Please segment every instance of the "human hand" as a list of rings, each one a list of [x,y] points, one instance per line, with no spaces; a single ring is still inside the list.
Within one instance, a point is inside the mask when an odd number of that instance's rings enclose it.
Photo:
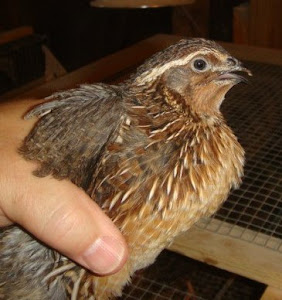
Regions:
[[[23,121],[22,116],[27,109],[37,103],[29,100],[0,103],[0,227],[14,224],[19,224],[41,241],[73,260],[94,272],[101,275],[114,273],[122,267],[127,257],[127,248],[124,238],[108,217],[103,213],[96,203],[87,196],[83,191],[67,180],[58,181],[50,176],[43,178],[38,178],[31,174],[36,167],[36,163],[25,160],[16,152],[24,138],[34,125],[35,120]]]

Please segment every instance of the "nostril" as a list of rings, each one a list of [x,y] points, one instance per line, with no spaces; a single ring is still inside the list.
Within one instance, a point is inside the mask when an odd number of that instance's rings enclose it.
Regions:
[[[227,60],[228,65],[233,66],[234,66],[238,65],[238,60],[236,60],[236,59],[232,57],[228,57]]]

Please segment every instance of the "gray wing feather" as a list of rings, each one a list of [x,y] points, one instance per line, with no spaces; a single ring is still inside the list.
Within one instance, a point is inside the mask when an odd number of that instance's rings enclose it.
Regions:
[[[100,83],[98,84],[94,84],[90,85],[86,84],[81,85],[79,88],[69,90],[55,93],[50,96],[45,98],[48,102],[39,105],[34,108],[24,115],[24,119],[30,119],[36,116],[41,117],[50,112],[55,108],[71,103],[73,101],[82,101],[80,102],[88,101],[93,99],[97,101],[104,99],[109,99],[118,96],[119,90],[115,87]]]
[[[59,179],[68,178],[78,185],[86,189],[93,179],[93,175],[103,155],[107,145],[113,140],[118,133],[124,111],[122,97],[122,92],[119,87],[102,84],[97,84],[93,85],[83,85],[78,88],[55,94],[48,98],[54,101],[45,103],[34,108],[26,115],[26,119],[35,116],[40,117],[37,123],[25,140],[20,150],[26,159],[39,161],[41,164],[40,168],[34,173],[38,176],[46,176],[50,174]]]

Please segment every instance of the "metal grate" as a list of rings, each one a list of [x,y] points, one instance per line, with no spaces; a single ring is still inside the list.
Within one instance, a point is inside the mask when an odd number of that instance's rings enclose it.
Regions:
[[[239,190],[233,191],[222,207],[216,214],[214,218],[200,220],[197,226],[223,234],[229,235],[267,247],[274,250],[282,252],[282,145],[282,67],[274,65],[252,62],[245,62],[245,65],[251,69],[254,75],[249,86],[238,85],[230,92],[222,108],[225,117],[239,139],[246,152],[245,176],[242,185]]]
[[[251,299],[259,299],[264,289],[264,285],[231,273],[204,264],[178,254],[167,251],[163,251],[152,266],[136,274],[133,279],[132,284],[125,289],[123,295],[120,300],[176,300],[218,300],[223,299],[227,300],[242,299],[248,300]]]
[[[193,297],[193,300],[205,300],[204,298],[196,296],[188,292],[183,291],[176,288],[151,279],[148,279],[140,274],[134,276],[133,282],[129,288],[127,293],[124,293],[122,299],[139,300],[151,300],[155,299],[162,300],[168,300],[177,299],[181,300],[192,299],[187,297]]]

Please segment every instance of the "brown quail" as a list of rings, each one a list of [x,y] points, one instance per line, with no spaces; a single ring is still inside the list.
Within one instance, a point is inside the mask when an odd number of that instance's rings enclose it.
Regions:
[[[67,178],[86,191],[113,221],[123,234],[129,246],[129,259],[121,271],[113,275],[98,277],[36,240],[17,226],[3,230],[0,236],[0,299],[93,299],[104,300],[120,295],[124,286],[135,271],[153,263],[158,254],[180,233],[187,230],[201,217],[213,214],[227,197],[230,190],[239,186],[243,174],[244,152],[219,110],[226,93],[235,85],[244,80],[236,71],[250,72],[236,59],[214,42],[202,39],[191,39],[178,42],[150,58],[126,81],[119,85],[96,84],[82,85],[77,88],[57,93],[48,98],[47,102],[36,107],[27,114],[26,118],[36,116],[40,119],[23,143],[20,152],[26,159],[39,161],[40,166],[35,175],[41,177],[51,174],[58,179]]]

